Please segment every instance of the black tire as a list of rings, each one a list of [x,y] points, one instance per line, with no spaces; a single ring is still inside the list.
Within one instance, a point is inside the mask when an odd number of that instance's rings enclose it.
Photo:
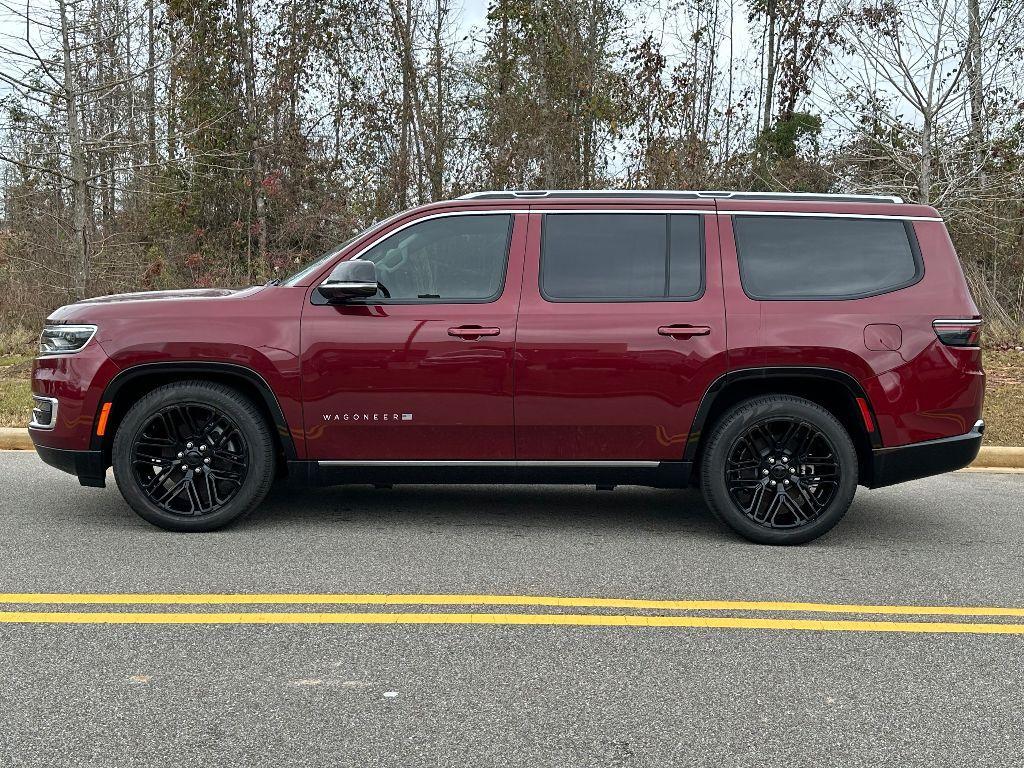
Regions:
[[[250,400],[231,387],[204,381],[184,381],[161,386],[144,396],[128,411],[114,436],[112,458],[115,480],[125,500],[138,515],[156,526],[173,531],[196,532],[217,530],[253,511],[267,495],[275,476],[275,447],[265,417]]]
[[[702,457],[701,484],[707,505],[718,520],[748,540],[764,544],[788,545],[806,543],[826,533],[845,515],[855,495],[858,478],[858,459],[852,440],[842,424],[826,409],[806,399],[787,395],[766,395],[743,401],[726,412],[715,424]]]

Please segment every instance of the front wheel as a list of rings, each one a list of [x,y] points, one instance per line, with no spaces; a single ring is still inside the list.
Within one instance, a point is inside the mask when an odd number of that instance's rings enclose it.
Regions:
[[[227,386],[201,381],[168,384],[147,394],[127,412],[114,437],[112,460],[116,482],[125,500],[139,516],[162,528],[177,531],[209,531],[222,527],[253,510],[265,497],[273,481],[275,464],[274,444],[264,416],[244,395]]]
[[[857,487],[858,463],[854,445],[841,423],[829,411],[806,399],[785,395],[767,395],[738,403],[716,423],[704,453],[701,474],[703,495],[711,511],[721,521],[748,540],[768,544],[796,544],[808,542],[827,532],[843,517],[852,502]]]

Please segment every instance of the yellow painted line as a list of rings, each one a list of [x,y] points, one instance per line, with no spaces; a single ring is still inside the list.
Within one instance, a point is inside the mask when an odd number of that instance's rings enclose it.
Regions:
[[[673,628],[878,632],[972,634],[1024,634],[1024,624],[871,621],[750,618],[730,617],[658,616],[581,614],[449,613],[203,613],[69,612],[12,612],[0,612],[0,623],[113,624],[201,625],[206,624],[410,624],[433,625],[516,625]]]
[[[116,605],[123,606],[146,605],[287,605],[468,606],[498,606],[649,610],[785,612],[905,615],[935,615],[977,617],[1024,617],[1024,607],[960,606],[868,605],[859,604],[767,601],[657,600],[615,598],[472,594],[198,594],[156,593],[0,593],[0,604],[65,605]]]

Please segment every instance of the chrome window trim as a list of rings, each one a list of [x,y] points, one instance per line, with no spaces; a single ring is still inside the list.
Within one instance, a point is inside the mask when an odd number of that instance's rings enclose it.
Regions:
[[[414,225],[428,220],[458,216],[491,215],[506,215],[527,214],[531,212],[527,209],[490,209],[486,210],[464,210],[443,212],[415,218],[388,232],[362,248],[346,260],[356,260],[369,251],[392,236]]]
[[[768,216],[825,217],[941,222],[942,218],[904,215],[878,214],[857,214],[826,212],[745,211],[736,210],[650,208],[636,208],[622,209],[579,207],[532,207],[512,207],[476,210],[468,209],[440,212],[412,218],[407,222],[370,241],[346,260],[356,260],[387,238],[423,221],[456,216],[548,214],[565,213],[601,213],[605,214],[658,213],[728,216],[737,215]],[[371,228],[371,232],[382,228],[405,212],[392,217]],[[463,196],[458,200],[469,200],[471,196]]]
[[[692,209],[634,208],[624,209],[565,207],[531,207],[529,208],[498,208],[492,209],[447,211],[414,218],[367,244],[346,260],[356,260],[387,238],[421,222],[434,219],[458,216],[544,214],[571,213],[634,214],[638,213],[712,215],[796,216],[929,221],[941,222],[942,218],[875,214],[849,214],[825,212],[739,211],[717,211],[713,209]]]
[[[40,423],[35,420],[35,410],[34,408],[32,418],[28,426],[32,429],[50,431],[55,428],[57,421],[57,416],[59,404],[57,398],[42,396],[33,394],[32,396],[34,401],[44,401],[52,403],[51,419],[49,424],[44,424]]]
[[[839,218],[900,220],[905,221],[919,221],[942,222],[942,218],[921,216],[886,214],[860,214],[833,212],[796,212],[741,210],[718,210],[718,215],[757,216]]]
[[[529,213],[542,214],[634,214],[684,215],[688,214],[697,215],[713,215],[717,212],[713,209],[684,209],[662,208],[553,208],[540,208],[536,207],[531,209]]]

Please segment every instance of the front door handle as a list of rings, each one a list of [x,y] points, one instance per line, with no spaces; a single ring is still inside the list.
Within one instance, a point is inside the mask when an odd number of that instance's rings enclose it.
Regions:
[[[706,336],[710,334],[711,330],[709,326],[696,326],[684,324],[669,325],[658,327],[658,333],[663,336],[667,336],[679,339],[688,339],[697,336]]]
[[[465,326],[453,327],[448,329],[448,335],[471,340],[485,336],[496,336],[500,334],[500,328],[492,327],[470,326]]]

